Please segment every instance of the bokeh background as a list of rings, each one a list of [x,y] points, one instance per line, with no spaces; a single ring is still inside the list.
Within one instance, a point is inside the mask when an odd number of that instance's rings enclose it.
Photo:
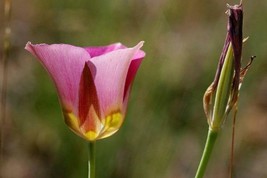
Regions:
[[[5,135],[4,163],[1,170],[2,178],[81,178],[87,176],[87,143],[75,135],[65,126],[54,86],[43,67],[23,48],[28,40],[34,43],[67,43],[79,46],[105,45],[119,41],[128,46],[133,46],[142,40],[146,41],[143,49],[146,53],[146,57],[141,66],[132,89],[127,117],[122,127],[114,136],[97,142],[97,177],[102,178],[186,178],[193,177],[200,159],[204,145],[208,128],[202,105],[203,94],[213,79],[225,37],[227,20],[226,11],[226,3],[234,4],[240,1],[189,0],[62,0],[14,0],[12,12],[12,49],[8,65],[8,86],[7,117]],[[235,154],[235,177],[249,178],[253,177],[262,178],[267,177],[267,41],[267,22],[266,17],[267,1],[262,0],[254,1],[244,0],[244,37],[249,36],[249,40],[244,44],[243,65],[247,63],[251,55],[257,56],[242,86],[236,129]],[[207,178],[227,178],[230,153],[232,115],[230,115],[219,137],[206,173]],[[1,44],[3,37],[3,1],[0,1],[1,15],[0,14]]]

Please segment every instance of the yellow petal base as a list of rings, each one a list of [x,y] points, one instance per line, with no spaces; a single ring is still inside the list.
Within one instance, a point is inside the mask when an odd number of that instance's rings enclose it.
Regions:
[[[72,131],[81,137],[89,141],[96,141],[94,140],[105,138],[112,135],[113,134],[119,129],[123,121],[123,114],[122,116],[121,112],[116,112],[111,114],[106,117],[100,122],[97,117],[96,119],[97,119],[95,123],[96,123],[97,127],[93,130],[86,131],[79,126],[79,121],[77,117],[72,113],[68,112],[63,112],[64,114],[65,122]]]

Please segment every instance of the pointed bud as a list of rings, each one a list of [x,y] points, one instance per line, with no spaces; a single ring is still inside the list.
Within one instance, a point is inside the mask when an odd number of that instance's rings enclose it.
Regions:
[[[227,33],[225,42],[222,53],[220,57],[218,66],[214,81],[212,83],[206,91],[204,95],[203,102],[204,110],[207,117],[209,126],[213,130],[219,130],[222,126],[228,114],[232,108],[237,102],[239,94],[239,90],[244,77],[251,63],[251,62],[243,69],[241,69],[241,61],[243,37],[242,33],[243,15],[242,4],[233,6],[228,5],[228,9],[227,13],[228,17]]]

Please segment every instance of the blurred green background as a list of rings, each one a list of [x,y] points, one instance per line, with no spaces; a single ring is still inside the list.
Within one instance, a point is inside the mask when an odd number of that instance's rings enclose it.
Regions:
[[[213,79],[225,37],[227,20],[226,11],[226,3],[234,4],[240,1],[189,0],[61,0],[17,0],[13,2],[12,17],[12,49],[9,61],[7,117],[5,137],[4,163],[1,169],[2,177],[7,178],[83,178],[87,176],[87,143],[70,131],[64,123],[55,88],[47,74],[37,60],[23,49],[28,40],[34,43],[65,43],[81,46],[105,45],[116,42],[121,42],[128,46],[133,46],[142,40],[146,41],[143,49],[146,53],[146,57],[141,66],[132,89],[127,116],[121,129],[113,136],[97,142],[97,178],[186,178],[193,177],[200,159],[204,145],[208,128],[202,105],[203,94]],[[249,36],[249,40],[245,43],[243,51],[243,66],[253,54],[257,56],[244,81],[239,102],[239,109],[236,127],[235,158],[235,173],[237,177],[248,178],[254,177],[261,178],[267,177],[267,59],[267,22],[266,17],[267,1],[244,1],[244,37]],[[207,178],[227,178],[230,153],[232,115],[230,115],[218,140],[206,173]],[[3,16],[0,15],[0,28],[3,33]],[[0,7],[3,14],[3,0]],[[3,37],[1,32],[1,45]]]

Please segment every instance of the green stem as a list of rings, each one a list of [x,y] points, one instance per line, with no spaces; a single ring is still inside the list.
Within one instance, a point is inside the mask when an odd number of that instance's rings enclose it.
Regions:
[[[93,142],[89,142],[88,149],[89,153],[88,160],[88,178],[95,178],[95,141],[91,141]]]
[[[199,164],[198,169],[196,173],[195,178],[202,178],[205,172],[208,162],[214,146],[216,139],[217,139],[218,131],[214,131],[210,129],[209,128],[208,135],[206,141],[205,147],[203,152],[201,160]]]

